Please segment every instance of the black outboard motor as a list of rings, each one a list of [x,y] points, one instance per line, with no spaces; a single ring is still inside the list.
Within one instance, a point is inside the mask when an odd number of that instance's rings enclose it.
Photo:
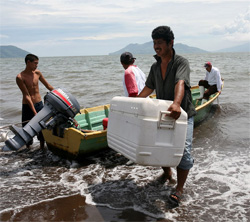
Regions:
[[[47,93],[44,98],[44,107],[22,128],[12,125],[10,128],[15,135],[14,137],[9,139],[5,141],[5,146],[1,149],[4,151],[17,150],[26,144],[36,135],[43,129],[52,127],[60,123],[67,122],[69,118],[74,118],[76,114],[80,112],[80,106],[76,99],[69,93],[65,90],[59,88]]]

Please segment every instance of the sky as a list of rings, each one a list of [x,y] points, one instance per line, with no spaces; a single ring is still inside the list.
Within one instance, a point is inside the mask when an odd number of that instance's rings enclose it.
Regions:
[[[250,41],[250,5],[249,0],[237,0],[233,1],[219,0],[130,0],[123,1],[119,0],[0,0],[0,45],[13,45],[39,56],[73,56],[96,55],[108,55],[109,53],[117,51],[131,43],[136,43],[141,44],[152,41],[151,36],[152,30],[158,26],[163,25],[170,26],[174,33],[175,37],[175,43],[180,43],[210,51],[218,50],[243,44]]]

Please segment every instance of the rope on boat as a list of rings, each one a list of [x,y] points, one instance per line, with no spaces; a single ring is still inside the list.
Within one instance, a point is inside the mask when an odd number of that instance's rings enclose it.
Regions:
[[[0,129],[8,128],[13,125],[19,125],[30,121],[31,120],[28,120],[21,122],[7,125],[0,127]]]

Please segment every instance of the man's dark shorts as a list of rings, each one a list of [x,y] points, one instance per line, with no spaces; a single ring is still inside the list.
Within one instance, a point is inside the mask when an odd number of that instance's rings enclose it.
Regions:
[[[200,80],[199,82],[199,86],[203,86],[207,89],[204,93],[204,94],[203,98],[208,100],[210,95],[214,94],[214,93],[218,92],[217,87],[217,85],[209,85],[207,80]]]
[[[30,108],[28,104],[23,104],[22,107],[22,126],[24,127],[28,122],[30,120],[35,116],[33,112]],[[35,109],[37,112],[38,113],[43,107],[43,102],[41,101],[39,102],[34,104]],[[39,141],[44,140],[42,133],[41,131],[37,137]],[[32,142],[27,144],[27,145],[31,145],[33,141],[30,141]]]

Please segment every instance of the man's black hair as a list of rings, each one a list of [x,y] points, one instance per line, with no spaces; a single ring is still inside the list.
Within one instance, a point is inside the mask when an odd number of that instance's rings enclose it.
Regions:
[[[160,26],[156,28],[152,31],[152,37],[153,41],[155,39],[163,39],[165,40],[167,44],[171,42],[171,40],[174,40],[174,35],[170,27],[168,26]]]
[[[134,63],[135,59],[133,58],[129,58],[129,55],[128,57],[127,55],[128,58],[125,60],[121,62],[126,65],[130,65]]]
[[[37,56],[33,54],[27,54],[25,58],[25,63],[27,64],[28,61],[32,62],[36,60],[39,60],[38,56]]]
[[[126,65],[130,65],[133,64],[136,58],[133,57],[132,53],[128,52],[125,52],[121,54],[120,58],[120,62]]]

